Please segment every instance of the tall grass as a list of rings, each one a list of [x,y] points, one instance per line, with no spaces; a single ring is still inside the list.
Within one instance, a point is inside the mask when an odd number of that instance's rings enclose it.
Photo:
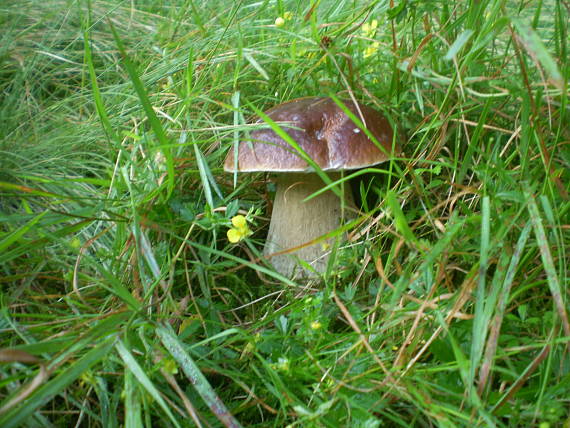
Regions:
[[[0,5],[0,361],[0,426],[289,426],[310,427],[443,426],[566,426],[570,423],[569,320],[568,316],[569,254],[569,7],[565,1],[328,1],[101,1],[19,0]],[[303,283],[282,277],[261,256],[271,210],[272,178],[261,174],[225,174],[221,167],[227,149],[248,133],[255,113],[295,97],[332,95],[345,98],[351,95],[383,112],[393,125],[403,156],[350,179],[362,208],[360,217],[336,252],[334,268],[321,279]],[[246,214],[252,235],[234,246],[225,238],[232,216]]]

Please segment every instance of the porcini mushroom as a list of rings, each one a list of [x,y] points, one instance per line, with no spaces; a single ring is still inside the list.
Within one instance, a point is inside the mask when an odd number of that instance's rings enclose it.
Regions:
[[[303,245],[338,228],[341,221],[341,198],[330,190],[304,202],[306,198],[324,187],[323,181],[312,169],[308,162],[272,129],[264,128],[250,132],[251,141],[241,141],[238,146],[237,166],[234,150],[230,150],[225,160],[224,170],[230,172],[256,172],[262,171],[276,173],[276,192],[272,215],[264,251],[265,257],[280,252],[284,253],[271,257],[271,263],[278,272],[288,277],[305,270],[299,269],[295,257],[304,260],[318,272],[325,272],[329,251],[322,242],[310,245]],[[387,120],[377,111],[369,107],[346,100],[341,101],[366,127],[383,148],[378,147],[349,117],[332,98],[308,97],[294,100],[281,104],[267,111],[266,115],[279,125],[318,166],[334,180],[340,178],[340,171],[363,168],[386,161],[392,151],[393,132]],[[344,200],[350,204],[353,195],[346,185]],[[290,253],[283,250],[296,249]]]

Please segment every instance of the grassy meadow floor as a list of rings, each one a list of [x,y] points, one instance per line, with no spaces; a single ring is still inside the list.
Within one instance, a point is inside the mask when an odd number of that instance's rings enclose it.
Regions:
[[[209,0],[111,1],[7,0],[0,4],[0,427],[409,427],[570,427],[570,334],[568,292],[570,277],[570,91],[570,4],[562,0],[511,1]],[[351,95],[383,112],[394,126],[403,156],[350,179],[361,205],[360,220],[336,249],[333,266],[320,280],[298,282],[277,275],[260,255],[267,232],[274,188],[266,174],[225,174],[221,168],[228,149],[246,135],[255,112],[298,96]],[[235,245],[226,239],[232,216],[245,214],[252,234]]]

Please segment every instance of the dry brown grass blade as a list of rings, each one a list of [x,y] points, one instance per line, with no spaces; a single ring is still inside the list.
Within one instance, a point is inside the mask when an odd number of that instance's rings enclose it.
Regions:
[[[351,327],[359,336],[360,340],[367,350],[386,376],[385,382],[388,381],[393,385],[397,385],[397,382],[377,355],[376,351],[372,348],[366,337],[348,310],[348,309],[335,293],[333,293],[333,297],[336,304]]]
[[[564,332],[566,336],[570,336],[570,323],[563,294],[566,294],[566,288],[561,285],[556,271],[545,230],[544,229],[539,211],[533,196],[527,194],[528,202],[528,207],[533,227],[537,241],[547,279],[547,282],[559,316],[562,322]],[[567,346],[570,348],[570,344]]]
[[[545,88],[547,87],[546,80],[543,74],[541,66],[539,62],[534,56],[525,43],[515,32],[512,25],[509,25],[511,36],[517,57],[519,62],[524,83],[529,95],[529,99],[533,113],[531,119],[534,123],[541,115],[534,100],[533,93],[522,52],[523,50],[527,51],[535,63],[541,75]],[[562,198],[566,201],[570,199],[568,192],[560,179],[557,175],[555,170],[555,166],[551,158],[551,152],[549,151],[542,134],[542,130],[539,126],[535,126],[536,134],[544,165],[549,174],[549,177],[557,188]],[[548,111],[550,112],[550,107]]]
[[[470,273],[462,285],[460,294],[453,307],[446,316],[445,321],[447,326],[455,316],[470,298],[473,290],[477,283],[477,275],[478,269],[475,267]],[[399,378],[403,378],[406,374],[426,351],[434,340],[436,339],[443,330],[443,329],[440,325],[414,357],[410,360],[405,369],[400,375]]]
[[[548,355],[551,349],[551,345],[546,345],[543,349],[535,358],[531,363],[525,370],[522,376],[516,381],[502,398],[497,403],[494,407],[492,411],[495,412],[507,402],[520,389]]]
[[[407,68],[407,72],[410,73],[412,70],[419,56],[424,49],[427,45],[429,41],[433,38],[434,34],[430,33],[429,32],[422,40],[419,44],[409,61]]]
[[[46,382],[49,377],[50,373],[49,372],[44,364],[40,364],[40,369],[39,373],[35,376],[33,380],[26,385],[22,387],[15,397],[14,397],[0,408],[0,416],[16,406],[27,398],[39,387]]]
[[[395,368],[402,365],[405,357],[408,344],[412,343],[412,340],[419,326],[426,309],[428,308],[430,304],[434,304],[429,300],[433,295],[437,288],[437,284],[439,284],[441,280],[441,270],[437,279],[434,283],[425,299],[418,299],[420,306],[416,311],[415,318],[411,327],[408,332],[405,339],[402,343],[397,356],[393,364]]]
[[[482,363],[479,373],[478,393],[481,397],[489,378],[490,372],[497,347],[502,323],[505,311],[519,261],[530,233],[530,223],[522,230],[519,240],[510,260],[506,275],[504,279],[504,285],[498,300],[495,310],[495,314],[491,322],[491,329],[488,337]]]
[[[0,363],[18,362],[23,363],[32,364],[36,363],[40,363],[42,360],[35,356],[28,353],[24,351],[10,348],[0,349]]]
[[[178,384],[175,378],[163,367],[159,370],[168,383],[180,398],[183,404],[186,411],[190,416],[198,428],[202,428],[203,426],[198,415],[198,412],[192,404],[187,395]],[[157,354],[153,358],[156,364],[160,364],[162,357]]]

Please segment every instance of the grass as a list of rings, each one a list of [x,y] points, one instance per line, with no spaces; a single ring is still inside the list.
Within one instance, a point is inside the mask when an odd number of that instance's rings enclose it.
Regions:
[[[569,221],[569,5],[561,0],[526,2],[495,0],[438,2],[338,1],[104,1],[19,0],[0,5],[0,399],[0,426],[185,426],[364,427],[393,426],[570,427]],[[362,207],[360,221],[352,223],[348,240],[337,249],[333,268],[318,281],[302,283],[279,276],[260,255],[268,225],[273,187],[263,174],[225,174],[221,166],[228,149],[247,133],[255,113],[295,97],[350,94],[383,112],[394,127],[404,155],[387,164],[354,175],[350,180]],[[225,236],[236,213],[246,214],[252,235],[234,245]]]

